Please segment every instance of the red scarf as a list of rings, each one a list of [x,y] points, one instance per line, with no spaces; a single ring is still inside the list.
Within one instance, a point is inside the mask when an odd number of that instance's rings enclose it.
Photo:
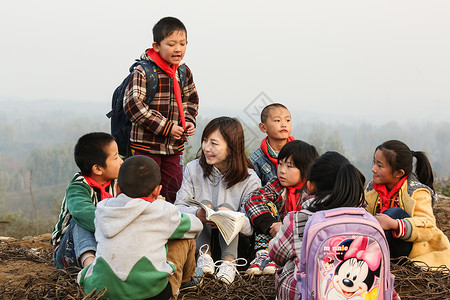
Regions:
[[[156,200],[148,197],[140,197],[140,199],[142,199],[146,201],[151,203],[155,201]]]
[[[90,186],[94,188],[98,188],[101,192],[101,200],[108,198],[113,198],[113,197],[110,193],[106,192],[105,188],[109,186],[111,184],[111,180],[106,182],[105,184],[101,185],[96,181],[90,177],[86,176],[83,176],[86,180],[89,186]]]
[[[173,79],[173,84],[176,100],[181,121],[183,129],[186,129],[186,125],[184,112],[181,95],[181,91],[178,80],[176,79],[176,75],[177,69],[179,65],[178,64],[170,66],[160,55],[160,54],[152,48],[147,50],[147,55],[164,71],[167,75]]]
[[[305,182],[306,181],[302,182],[298,185],[294,187],[286,187],[287,189],[287,198],[286,203],[284,207],[286,212],[296,211],[300,211],[301,209],[300,197],[301,193],[299,193],[300,190],[303,186]]]
[[[391,202],[392,199],[397,193],[401,188],[403,184],[407,178],[407,176],[405,176],[397,182],[392,189],[388,192],[387,189],[386,185],[382,184],[378,185],[378,184],[373,183],[373,186],[375,190],[378,194],[380,198],[381,202],[381,213],[392,206]]]
[[[272,163],[274,163],[277,168],[278,168],[278,159],[271,156],[268,151],[267,140],[268,137],[266,136],[262,141],[260,146],[263,152],[269,159]],[[287,142],[293,141],[294,139],[294,137],[290,136],[287,138]]]

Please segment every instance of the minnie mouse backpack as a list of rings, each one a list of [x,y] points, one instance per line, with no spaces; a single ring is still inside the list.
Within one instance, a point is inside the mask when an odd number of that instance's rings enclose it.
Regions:
[[[389,247],[383,230],[376,219],[363,208],[339,208],[315,212],[308,220],[305,227],[302,244],[300,263],[297,273],[297,286],[301,300],[336,300],[340,299],[367,300],[379,299],[392,300],[394,277],[390,272],[390,260]]]

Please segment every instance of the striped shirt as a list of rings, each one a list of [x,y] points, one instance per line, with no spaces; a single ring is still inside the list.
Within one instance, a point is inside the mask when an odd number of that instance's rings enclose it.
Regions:
[[[61,208],[58,221],[52,232],[51,244],[56,247],[59,243],[62,237],[69,227],[69,220],[73,217],[77,224],[90,231],[95,232],[94,219],[96,206],[101,198],[101,193],[99,189],[90,187],[85,178],[80,173],[76,173],[68,186],[67,186],[64,198],[62,202]],[[106,189],[112,196],[116,196],[115,184],[116,180],[112,180],[110,185]]]

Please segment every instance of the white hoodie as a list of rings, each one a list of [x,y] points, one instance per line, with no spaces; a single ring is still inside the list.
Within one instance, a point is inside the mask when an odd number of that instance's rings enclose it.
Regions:
[[[137,291],[141,286],[144,294],[150,284],[155,291],[142,295],[147,298],[152,297],[162,291],[167,284],[167,278],[176,269],[167,259],[165,247],[169,239],[178,239],[195,238],[203,228],[201,221],[193,215],[180,213],[175,206],[163,200],[158,199],[151,202],[141,199],[133,199],[121,193],[118,197],[102,200],[97,206],[95,217],[95,236],[98,243],[97,247],[96,258],[93,264],[83,270],[81,275],[80,284],[84,285],[86,294],[95,288],[99,290],[108,287],[108,297],[113,298],[126,299],[128,294],[137,298]],[[129,278],[133,278],[131,283]]]

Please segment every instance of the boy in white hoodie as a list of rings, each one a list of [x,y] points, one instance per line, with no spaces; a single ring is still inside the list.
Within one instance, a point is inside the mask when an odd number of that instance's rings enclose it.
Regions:
[[[154,160],[148,157],[139,155],[128,158],[120,168],[118,179],[118,197],[106,199],[98,203],[95,215],[95,236],[98,243],[96,257],[93,263],[81,271],[78,278],[79,285],[83,285],[86,295],[94,290],[98,292],[106,288],[105,298],[113,299],[165,299],[176,298],[182,282],[188,282],[193,274],[196,266],[195,255],[196,246],[194,238],[200,233],[203,228],[201,221],[193,215],[180,213],[175,206],[158,197],[161,187],[160,183],[161,177],[159,168]]]

